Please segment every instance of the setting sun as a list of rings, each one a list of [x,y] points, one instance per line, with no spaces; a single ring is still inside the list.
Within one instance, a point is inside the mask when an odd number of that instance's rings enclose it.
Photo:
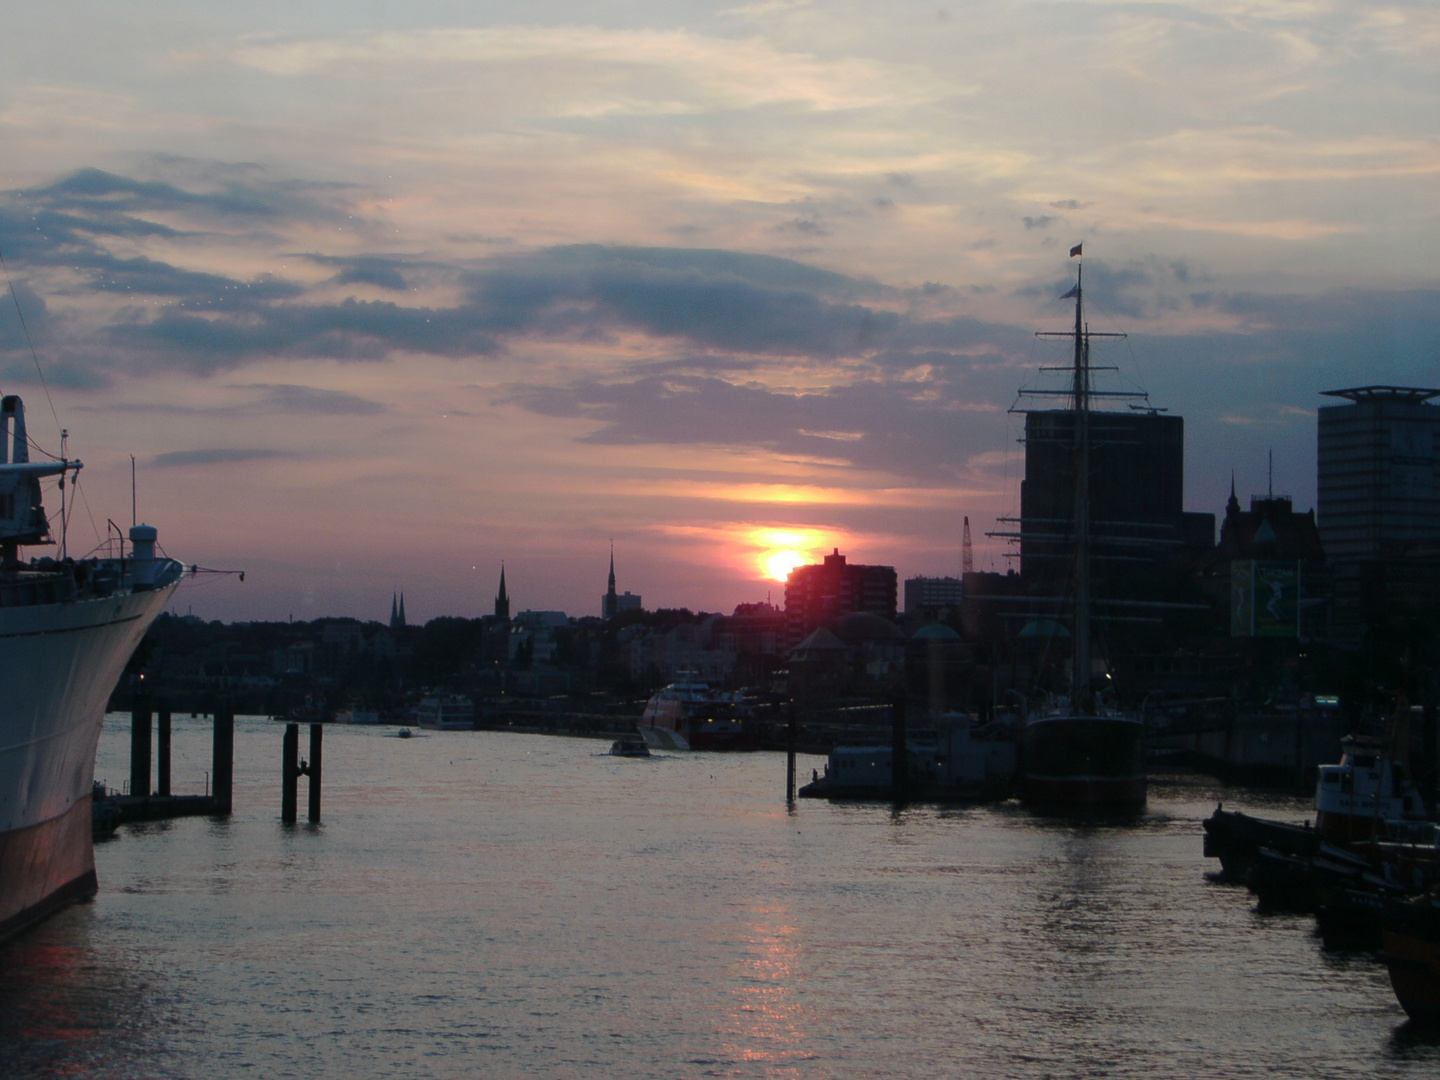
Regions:
[[[807,558],[792,550],[781,550],[770,553],[765,560],[765,566],[770,577],[777,581],[785,582],[792,570],[807,563]]]

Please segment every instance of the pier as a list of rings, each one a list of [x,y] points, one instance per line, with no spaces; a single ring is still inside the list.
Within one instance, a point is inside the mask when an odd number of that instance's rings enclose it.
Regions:
[[[96,836],[108,835],[121,824],[194,816],[225,816],[232,812],[234,747],[234,710],[228,699],[221,699],[213,715],[212,770],[207,794],[176,795],[171,792],[171,710],[163,700],[157,702],[158,724],[149,697],[136,698],[132,709],[130,787],[129,793],[107,793],[92,804],[93,830]],[[155,786],[151,788],[152,746],[156,752],[154,764]]]

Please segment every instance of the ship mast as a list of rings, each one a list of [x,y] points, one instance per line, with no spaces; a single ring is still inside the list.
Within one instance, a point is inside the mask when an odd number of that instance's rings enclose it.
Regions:
[[[1083,265],[1077,267],[1077,284],[1075,290],[1075,308],[1073,377],[1074,438],[1074,508],[1073,512],[1075,603],[1071,692],[1072,710],[1077,713],[1093,713],[1090,611],[1090,505],[1089,501],[1090,451],[1089,424],[1090,398],[1089,340],[1083,321]]]
[[[1092,612],[1093,596],[1092,563],[1096,556],[1091,499],[1092,415],[1096,398],[1147,398],[1144,392],[1095,390],[1091,380],[1096,371],[1116,371],[1113,367],[1093,368],[1089,349],[1094,338],[1125,338],[1125,333],[1090,331],[1085,321],[1083,303],[1083,267],[1078,263],[1076,285],[1059,299],[1075,299],[1074,329],[1064,331],[1038,331],[1037,338],[1069,338],[1073,347],[1073,360],[1067,366],[1041,367],[1042,371],[1068,374],[1068,385],[1061,389],[1020,389],[1020,397],[1064,397],[1073,415],[1071,462],[1073,470],[1073,503],[1068,537],[1045,527],[1063,523],[1053,518],[1002,518],[997,520],[1021,525],[1019,533],[994,532],[987,535],[1022,541],[1022,550],[1028,536],[1034,536],[1037,546],[1047,546],[1069,540],[1073,591],[1062,598],[1036,598],[1034,602],[1064,602],[1074,597],[1070,691],[1071,710],[1080,715],[1097,713],[1097,703],[1093,689],[1092,662]],[[1071,259],[1081,255],[1080,244],[1070,251]],[[1011,412],[1032,412],[1018,407]],[[1047,550],[1039,557],[1050,557]]]

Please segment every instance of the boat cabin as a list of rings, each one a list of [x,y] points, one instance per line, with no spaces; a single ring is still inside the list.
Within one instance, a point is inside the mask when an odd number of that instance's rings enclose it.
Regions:
[[[1344,843],[1373,839],[1400,823],[1427,821],[1426,808],[1417,788],[1402,764],[1389,756],[1381,740],[1371,737],[1351,735],[1342,740],[1342,756],[1340,764],[1320,766],[1315,799],[1317,829],[1325,838]]]

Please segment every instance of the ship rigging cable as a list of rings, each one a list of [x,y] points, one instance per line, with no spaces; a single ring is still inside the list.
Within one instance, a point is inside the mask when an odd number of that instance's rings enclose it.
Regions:
[[[0,250],[0,268],[4,273],[11,298],[14,305],[25,340],[33,359],[41,385],[52,413],[57,429],[61,427],[55,407],[36,351],[20,304],[2,250]]]

